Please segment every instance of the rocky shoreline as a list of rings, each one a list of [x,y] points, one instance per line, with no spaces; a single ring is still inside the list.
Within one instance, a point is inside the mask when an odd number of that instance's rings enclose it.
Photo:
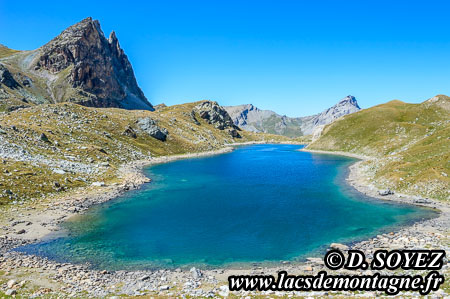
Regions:
[[[275,274],[283,269],[290,274],[313,274],[326,269],[321,258],[309,258],[304,263],[293,263],[286,261],[280,261],[279,266],[267,266],[257,263],[251,264],[247,267],[201,270],[193,268],[188,271],[184,269],[147,271],[113,271],[92,269],[87,265],[60,263],[44,258],[9,250],[15,247],[41,240],[47,236],[53,236],[60,231],[59,224],[73,215],[83,212],[91,206],[110,200],[129,190],[135,189],[150,180],[142,173],[143,167],[153,164],[163,163],[179,159],[198,157],[229,152],[234,148],[228,146],[216,151],[155,158],[149,160],[136,162],[123,166],[119,171],[122,182],[111,186],[103,186],[90,189],[69,199],[42,203],[42,207],[11,207],[5,212],[11,221],[2,227],[4,235],[0,236],[0,269],[6,282],[0,286],[5,294],[26,294],[30,297],[37,297],[46,294],[62,294],[68,296],[76,296],[83,293],[90,297],[154,295],[171,296],[206,296],[215,297],[228,295],[227,279],[228,275],[253,274]],[[449,249],[448,239],[450,223],[450,210],[447,204],[430,200],[426,202],[418,202],[404,195],[396,194],[380,196],[375,188],[365,181],[359,167],[361,162],[356,162],[350,168],[347,181],[359,191],[372,197],[429,207],[440,210],[440,214],[437,218],[415,223],[411,226],[350,245],[351,248],[363,250],[369,258],[376,249],[424,248]],[[349,292],[289,292],[295,296],[316,296],[333,295],[370,297],[384,294],[373,292],[362,294],[356,294]],[[235,294],[242,296],[261,294],[256,292],[240,292]],[[445,297],[448,293],[440,289],[435,295]],[[345,244],[334,244],[344,250],[350,248]],[[262,295],[285,295],[269,291]],[[337,270],[336,274],[345,274],[348,270]],[[420,294],[409,292],[406,296],[415,296]],[[446,273],[448,269],[446,264],[442,271]],[[33,284],[33,289],[28,288]]]

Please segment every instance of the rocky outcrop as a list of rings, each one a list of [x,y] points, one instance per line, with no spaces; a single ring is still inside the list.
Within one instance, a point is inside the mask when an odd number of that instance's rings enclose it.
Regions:
[[[39,49],[39,55],[32,67],[35,72],[46,71],[61,78],[63,82],[68,81],[69,85],[74,89],[72,93],[67,91],[53,94],[56,101],[74,101],[87,106],[106,107],[117,107],[129,109],[140,109],[153,110],[152,106],[147,100],[136,81],[132,67],[126,55],[120,46],[114,30],[110,35],[108,40],[104,35],[97,20],[87,18],[65,30],[61,34]]]
[[[163,103],[159,104],[152,107],[156,110],[159,110],[167,107],[167,105]]]
[[[227,111],[216,102],[212,101],[205,101],[194,107],[194,112],[198,113],[201,118],[206,120],[208,123],[214,125],[218,129],[222,130],[229,127],[234,127],[233,121]]]
[[[4,65],[0,64],[0,85],[2,84],[12,89],[14,89],[18,87],[19,85],[10,72]]]
[[[234,124],[247,131],[271,133],[291,137],[296,137],[306,135],[315,135],[319,136],[324,126],[343,116],[360,110],[356,100],[353,96],[347,96],[337,104],[319,114],[302,117],[288,117],[284,115],[280,115],[270,110],[262,110],[250,104],[224,107],[230,115]]]
[[[195,106],[191,114],[191,118],[192,118],[194,122],[199,123],[194,116],[196,112],[201,118],[205,120],[210,124],[214,125],[214,127],[220,130],[228,129],[227,130],[233,138],[239,138],[241,137],[238,132],[239,128],[234,124],[232,119],[226,110],[215,101],[205,101]]]
[[[148,117],[140,119],[137,122],[139,128],[152,137],[157,139],[161,141],[165,141],[167,137],[168,133],[168,130],[164,128],[160,128],[153,119],[152,119]]]

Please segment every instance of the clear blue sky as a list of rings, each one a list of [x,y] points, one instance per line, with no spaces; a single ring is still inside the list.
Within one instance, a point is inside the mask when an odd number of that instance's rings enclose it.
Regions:
[[[99,20],[106,35],[115,30],[121,44],[132,63],[140,86],[153,104],[164,103],[169,105],[203,99],[213,99],[224,105],[252,103],[263,109],[269,109],[291,116],[300,116],[316,113],[334,104],[341,98],[349,94],[356,96],[362,108],[368,107],[394,99],[410,102],[419,102],[440,93],[450,94],[450,5],[443,1],[331,1],[102,1],[20,1],[0,0],[0,43],[15,49],[34,49],[44,44],[70,25],[88,16]]]

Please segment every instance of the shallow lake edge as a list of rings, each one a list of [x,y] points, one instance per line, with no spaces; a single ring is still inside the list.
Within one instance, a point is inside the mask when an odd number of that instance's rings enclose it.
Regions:
[[[88,201],[78,202],[74,206],[73,202],[69,205],[73,207],[78,205],[81,209],[72,211],[65,210],[65,216],[60,218],[55,229],[51,232],[40,236],[36,236],[33,240],[27,240],[19,245],[20,246],[32,243],[37,243],[49,241],[58,237],[64,234],[63,229],[59,224],[74,216],[84,212],[91,207],[117,198],[129,190],[138,189],[145,183],[151,181],[151,178],[146,177],[144,173],[144,169],[153,165],[184,159],[211,156],[230,152],[237,146],[241,146],[257,144],[277,144],[273,142],[250,142],[246,143],[241,143],[229,144],[222,148],[217,150],[197,153],[157,157],[150,160],[140,161],[130,163],[122,167],[120,171],[125,175],[124,183],[116,186],[108,186],[112,189],[97,195],[83,194],[88,197]],[[298,150],[319,154],[342,155],[361,160],[353,163],[348,167],[348,173],[345,182],[360,192],[374,199],[380,199],[406,205],[414,205],[419,207],[432,209],[436,212],[436,216],[425,220],[412,221],[395,227],[394,231],[398,232],[413,225],[428,225],[430,220],[448,217],[450,216],[449,208],[447,204],[431,200],[429,204],[415,203],[413,197],[404,195],[400,198],[396,193],[395,195],[383,196],[378,195],[378,191],[362,184],[358,177],[360,175],[358,165],[369,157],[339,152],[314,151],[303,148]],[[238,262],[220,266],[208,265],[201,266],[202,268],[209,269],[243,269],[258,265],[264,266],[270,268],[275,268],[279,266],[282,261],[267,261],[263,262]],[[283,263],[300,264],[305,263],[305,258],[301,258],[297,260],[284,261]],[[373,238],[364,238],[359,240],[346,243],[345,244],[352,247],[363,241]],[[277,143],[280,144],[292,144],[290,143]],[[295,143],[297,145],[303,145],[305,144]],[[169,270],[173,268],[166,268]]]

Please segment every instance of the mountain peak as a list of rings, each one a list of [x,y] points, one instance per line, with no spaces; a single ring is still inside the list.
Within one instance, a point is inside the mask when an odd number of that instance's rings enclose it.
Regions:
[[[138,109],[153,110],[152,106],[147,100],[137,83],[131,64],[119,43],[114,30],[107,40],[98,21],[88,17],[66,29],[48,43],[39,49],[40,55],[34,67],[35,70],[45,70],[55,75],[70,73],[65,79],[79,92],[69,98],[63,98],[66,94],[57,96],[55,101],[74,101],[87,106],[110,107],[119,107],[129,109]]]
[[[339,101],[338,105],[341,104],[349,104],[354,106],[359,109],[362,109],[359,106],[355,97],[351,95],[349,95]]]

